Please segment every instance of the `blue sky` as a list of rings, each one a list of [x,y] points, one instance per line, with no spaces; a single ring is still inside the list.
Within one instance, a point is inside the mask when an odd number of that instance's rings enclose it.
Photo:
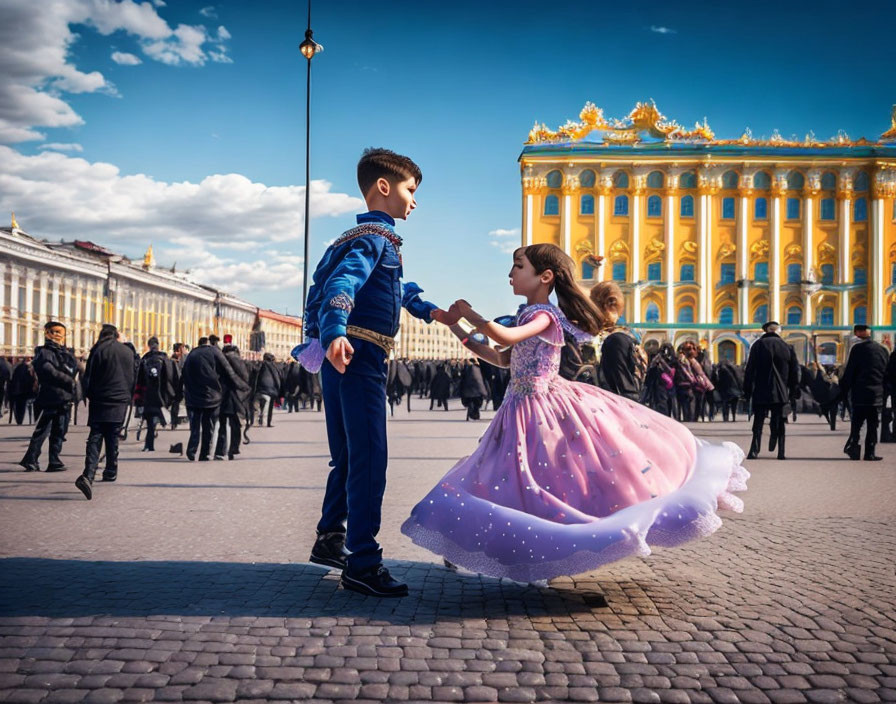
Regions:
[[[519,236],[491,234],[520,228],[519,151],[535,119],[553,128],[576,115],[591,99],[610,117],[624,117],[637,101],[653,98],[664,115],[688,126],[705,115],[718,137],[738,137],[747,126],[756,134],[830,137],[840,130],[874,139],[887,128],[896,93],[895,2],[837,3],[706,3],[577,4],[554,8],[541,2],[318,2],[312,7],[315,38],[326,48],[312,66],[312,191],[312,268],[329,240],[351,225],[359,204],[353,169],[363,147],[385,146],[412,156],[425,172],[416,212],[398,229],[405,238],[405,272],[439,305],[464,296],[489,316],[516,309],[507,282],[508,248]],[[301,293],[305,61],[298,52],[306,24],[306,5],[295,1],[110,3],[99,0],[0,0],[0,153],[6,166],[0,178],[0,210],[14,210],[24,230],[41,237],[90,239],[137,257],[152,241],[159,264],[190,268],[193,275],[267,307],[298,313]]]

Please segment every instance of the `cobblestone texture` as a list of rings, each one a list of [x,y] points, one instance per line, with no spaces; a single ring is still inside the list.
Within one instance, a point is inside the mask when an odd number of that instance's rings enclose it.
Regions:
[[[874,464],[841,462],[842,433],[830,434],[810,417],[790,426],[788,445],[793,461],[755,461],[746,510],[708,540],[539,587],[448,571],[400,536],[397,528],[409,508],[483,429],[452,413],[400,412],[390,427],[393,456],[382,537],[393,573],[412,585],[409,598],[382,601],[342,591],[335,574],[305,563],[325,472],[320,416],[277,414],[275,429],[256,430],[240,462],[190,465],[161,454],[148,460],[130,444],[124,448],[120,483],[97,485],[96,500],[87,504],[71,485],[76,473],[26,475],[12,468],[27,429],[0,425],[0,505],[0,702],[236,701],[269,700],[359,701],[852,702],[896,701],[895,527],[892,497],[896,492],[896,446],[881,445],[886,461]],[[699,434],[745,442],[746,424],[697,426]],[[73,428],[64,459],[77,468],[84,428]],[[162,434],[158,447],[183,438],[181,431]]]

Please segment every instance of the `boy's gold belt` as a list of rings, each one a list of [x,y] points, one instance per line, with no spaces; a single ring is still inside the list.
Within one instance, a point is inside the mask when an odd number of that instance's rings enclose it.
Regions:
[[[355,326],[351,325],[346,327],[346,335],[370,342],[381,348],[388,355],[392,352],[395,346],[395,342],[394,338],[388,336],[371,330]]]

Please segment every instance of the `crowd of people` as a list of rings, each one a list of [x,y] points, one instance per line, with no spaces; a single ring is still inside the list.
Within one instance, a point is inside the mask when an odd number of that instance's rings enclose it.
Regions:
[[[66,345],[66,328],[61,322],[51,321],[44,326],[45,340],[32,357],[19,359],[14,365],[0,357],[0,413],[6,404],[10,423],[37,422],[20,465],[28,472],[41,471],[40,457],[48,440],[48,456],[44,471],[59,472],[67,469],[60,455],[71,422],[77,423],[79,406],[87,405],[89,431],[85,451],[85,469],[76,484],[89,500],[99,463],[106,457],[101,480],[111,482],[117,479],[119,443],[127,434],[133,415],[139,419],[137,439],[143,436],[143,452],[153,452],[160,427],[175,429],[186,420],[190,430],[185,455],[189,461],[234,460],[244,442],[248,442],[247,431],[252,425],[272,427],[274,405],[284,405],[290,413],[306,407],[322,409],[319,376],[309,373],[294,362],[277,362],[269,352],[259,361],[244,359],[228,334],[223,343],[214,335],[200,338],[193,350],[184,343],[175,343],[170,356],[161,349],[157,337],[148,338],[142,357],[131,342],[123,339],[114,325],[104,325],[86,359],[78,359]],[[174,443],[170,451],[183,454],[183,443]]]

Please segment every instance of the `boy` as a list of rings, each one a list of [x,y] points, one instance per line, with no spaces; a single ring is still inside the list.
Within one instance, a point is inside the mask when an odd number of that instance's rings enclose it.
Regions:
[[[392,578],[382,563],[382,551],[375,538],[380,527],[387,461],[386,422],[386,367],[398,328],[401,305],[417,318],[449,324],[457,321],[451,315],[418,297],[422,291],[415,283],[402,284],[401,238],[394,232],[395,219],[406,219],[416,206],[415,193],[423,176],[418,166],[410,159],[385,149],[366,149],[358,163],[358,184],[370,211],[357,217],[358,226],[345,232],[328,249],[314,273],[305,311],[305,338],[318,338],[327,355],[321,371],[331,468],[310,561],[343,570],[341,581],[343,588],[378,597],[400,597],[408,594],[407,585]]]

